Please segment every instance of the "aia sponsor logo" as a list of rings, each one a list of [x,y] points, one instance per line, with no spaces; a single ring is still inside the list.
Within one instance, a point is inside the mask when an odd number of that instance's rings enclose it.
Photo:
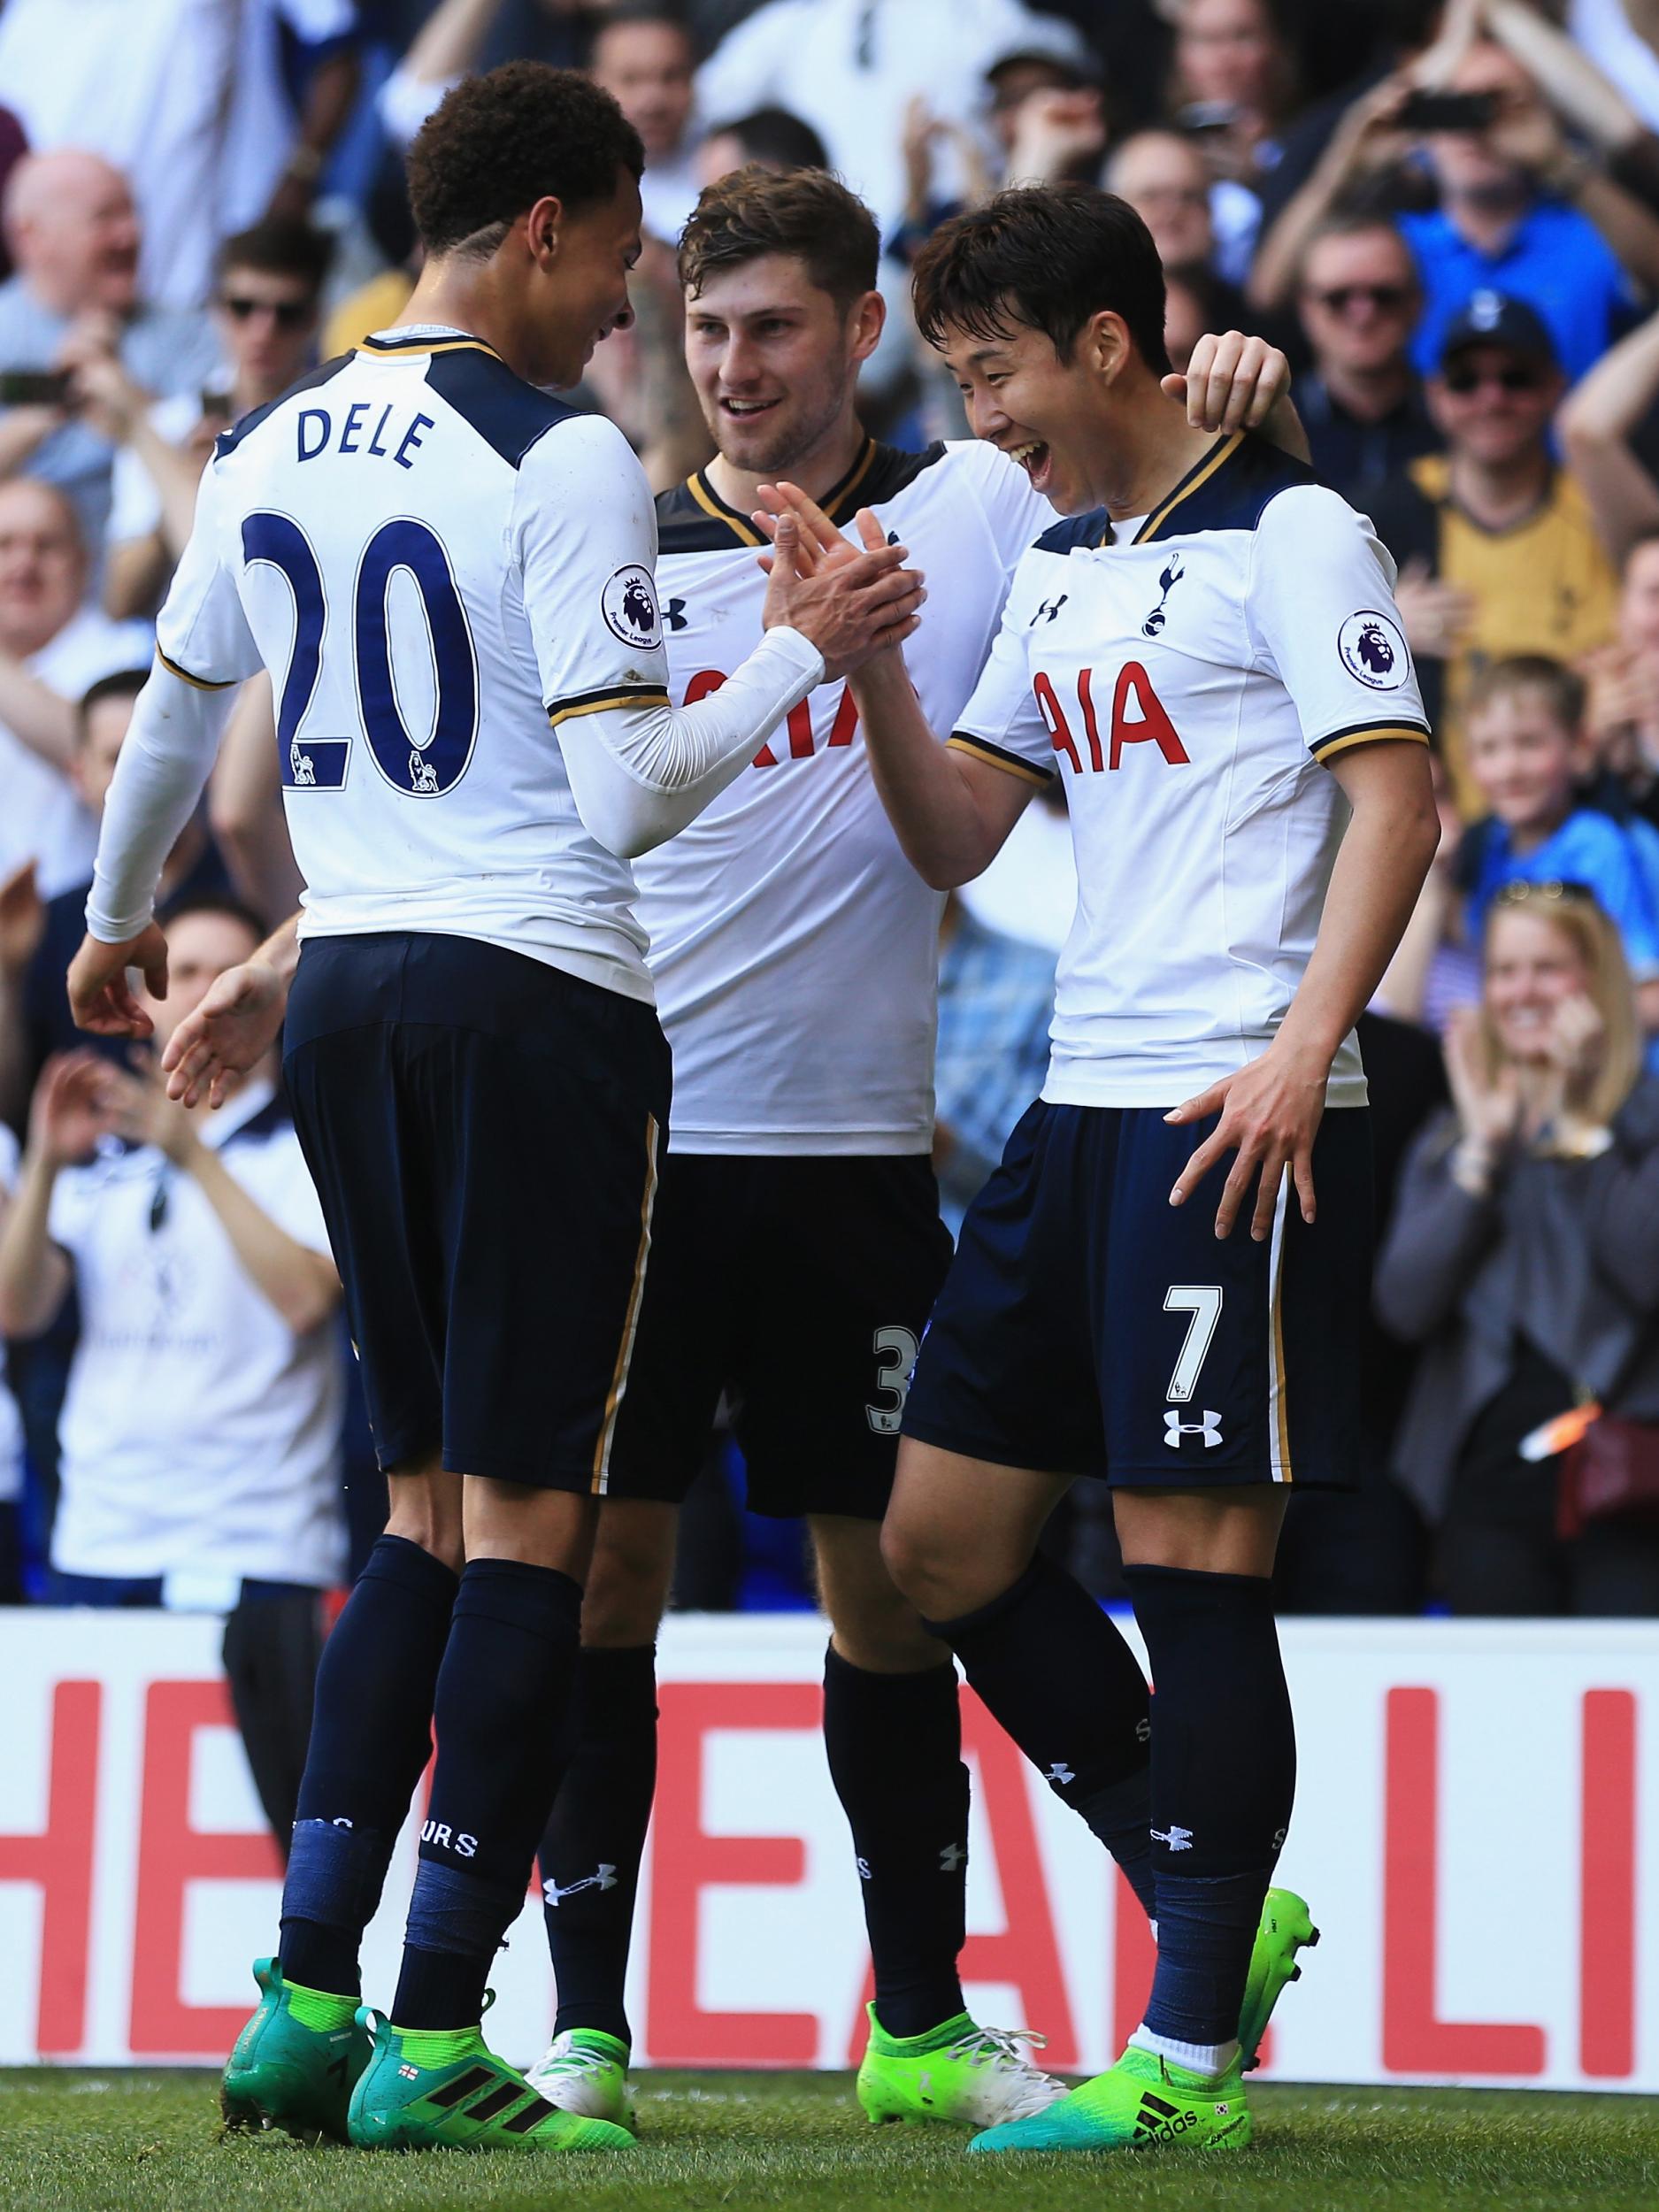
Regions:
[[[1075,721],[1082,734],[1081,748],[1074,733],[1072,715],[1047,672],[1039,670],[1033,678],[1033,696],[1056,753],[1069,760],[1075,773],[1114,772],[1120,767],[1125,749],[1148,743],[1154,745],[1171,766],[1191,764],[1188,755],[1142,664],[1131,660],[1122,664],[1115,680],[1108,715],[1099,716],[1094,694],[1094,670],[1084,668],[1077,674]],[[1106,720],[1106,736],[1102,741],[1101,721]]]

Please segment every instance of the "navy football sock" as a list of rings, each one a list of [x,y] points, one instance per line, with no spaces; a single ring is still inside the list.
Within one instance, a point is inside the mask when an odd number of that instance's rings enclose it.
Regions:
[[[598,2030],[630,2044],[625,1992],[635,1895],[655,1788],[657,1717],[654,1646],[618,1649],[582,1647],[570,1723],[573,1753],[560,1781],[539,1854],[548,1939],[558,1993],[555,2034],[579,2028]]]
[[[830,1773],[850,1827],[874,1971],[876,2014],[886,2033],[901,2039],[925,2034],[964,2009],[956,1962],[964,1940],[969,1778],[961,1758],[959,1701],[956,1669],[950,1663],[904,1674],[876,1673],[853,1665],[831,1647],[826,1662],[824,1727]]]
[[[463,1575],[434,1702],[438,1752],[392,2020],[400,2028],[457,2028],[480,2019],[489,1963],[522,1904],[534,1853],[555,1794],[566,1746],[565,1709],[574,1678],[581,1597],[580,1585],[557,1570],[488,1557],[470,1562]]]
[[[1191,2046],[1226,2046],[1235,2036],[1260,1909],[1290,1820],[1296,1777],[1294,1724],[1279,1652],[1270,1579],[1151,1566],[1130,1566],[1125,1571],[1153,1673],[1152,1834],[1159,1955],[1145,2024],[1153,2034]]]
[[[972,1688],[1059,1797],[1079,1815],[1110,1851],[1148,1914],[1154,1910],[1149,1859],[1148,1692],[1137,1659],[1112,1621],[1071,1575],[1041,1555],[1021,1578],[991,1604],[956,1620],[926,1624],[956,1650]]]
[[[318,1673],[311,1731],[282,1901],[280,1962],[285,1978],[309,1987],[357,1996],[360,1991],[358,1955],[363,1931],[377,1907],[391,1852],[430,1751],[434,1695],[458,1584],[455,1572],[421,1546],[385,1534],[378,1540],[325,1646]]]

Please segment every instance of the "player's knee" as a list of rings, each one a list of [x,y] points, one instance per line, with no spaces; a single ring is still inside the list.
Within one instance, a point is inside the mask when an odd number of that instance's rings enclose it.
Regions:
[[[915,1606],[895,1586],[885,1568],[877,1574],[850,1586],[845,1579],[825,1594],[837,1650],[852,1664],[874,1672],[910,1672],[943,1663],[945,1650],[924,1626]]]
[[[581,1638],[586,1645],[603,1647],[629,1647],[654,1642],[672,1583],[677,1517],[671,1507],[637,1509],[626,1505],[606,1505],[602,1510],[584,1596]]]
[[[906,1515],[890,1512],[881,1532],[881,1558],[896,1590],[924,1619],[950,1617],[953,1609],[956,1575],[950,1548],[940,1531]]]
[[[465,1565],[465,1552],[461,1479],[435,1469],[388,1477],[388,1514],[385,1532],[418,1545],[458,1574]]]

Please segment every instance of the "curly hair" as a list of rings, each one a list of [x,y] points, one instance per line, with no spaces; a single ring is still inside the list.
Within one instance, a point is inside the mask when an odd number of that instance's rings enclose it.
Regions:
[[[938,347],[949,325],[982,339],[1006,338],[1020,326],[1045,333],[1063,357],[1069,355],[1083,326],[1102,310],[1119,314],[1146,367],[1162,375],[1171,368],[1164,337],[1165,298],[1164,270],[1145,222],[1124,200],[1089,185],[1065,184],[1004,190],[982,205],[942,223],[918,254],[913,270],[913,306],[918,326],[927,343]]]
[[[645,165],[642,142],[613,98],[580,73],[518,60],[465,80],[449,92],[418,133],[409,150],[407,173],[411,211],[419,237],[431,255],[464,251],[484,257],[496,250],[511,223],[544,196],[553,196],[572,211],[611,198],[620,168],[638,180]]]
[[[695,298],[713,274],[775,253],[803,260],[814,286],[830,294],[844,310],[876,287],[879,242],[879,228],[869,209],[841,180],[822,168],[797,168],[780,174],[753,161],[704,188],[682,233],[678,260],[680,280],[687,298]]]

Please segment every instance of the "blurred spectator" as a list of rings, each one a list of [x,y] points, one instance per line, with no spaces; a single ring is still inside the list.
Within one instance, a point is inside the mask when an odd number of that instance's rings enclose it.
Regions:
[[[1047,1072],[1056,961],[1053,953],[983,926],[953,894],[941,917],[933,1155],[943,1217],[955,1235],[963,1215],[999,1160],[1011,1129],[1041,1093]]]
[[[1271,309],[1288,299],[1306,240],[1333,212],[1401,207],[1424,177],[1438,188],[1439,207],[1431,213],[1405,209],[1398,219],[1418,263],[1426,301],[1415,357],[1425,373],[1433,367],[1448,327],[1478,290],[1496,289],[1530,303],[1553,333],[1557,355],[1571,377],[1582,373],[1605,348],[1637,301],[1636,285],[1659,285],[1659,218],[1568,139],[1550,101],[1569,86],[1563,73],[1540,83],[1515,55],[1490,39],[1470,42],[1433,77],[1397,73],[1361,97],[1343,117],[1315,171],[1264,236],[1247,288],[1258,308]],[[1449,128],[1444,113],[1423,115],[1423,103],[1442,104],[1448,96],[1476,105],[1471,124]]]
[[[692,128],[694,50],[689,32],[677,10],[649,0],[621,0],[594,32],[588,65],[595,81],[611,93],[643,142],[646,165],[641,182],[644,229],[663,242],[674,246],[700,190],[697,172],[697,133]]]
[[[6,1382],[4,1344],[0,1340],[0,1605],[20,1602],[22,1550],[19,1515],[23,1486],[23,1426],[19,1410]],[[0,1218],[15,1189],[19,1148],[9,1126],[0,1120]]]
[[[49,897],[88,876],[96,834],[92,818],[78,800],[68,778],[75,747],[75,702],[98,678],[150,659],[152,635],[143,625],[115,623],[84,601],[88,564],[73,508],[61,489],[20,476],[0,485],[0,882],[27,861],[35,864],[40,895]]]
[[[85,909],[92,887],[89,874],[36,906],[31,949],[17,994],[19,1032],[12,1037],[0,1031],[0,1071],[9,1064],[20,1070],[26,1099],[48,1057],[89,1046],[124,1062],[126,1047],[119,1041],[89,1040],[75,1029],[69,1010],[64,978],[85,931]],[[99,822],[139,693],[149,678],[148,668],[120,671],[92,685],[76,708],[76,749],[70,772],[76,795],[95,826]],[[207,896],[228,897],[232,886],[199,810],[185,825],[162,872],[156,903],[164,921],[173,907]],[[30,934],[20,914],[14,914],[12,928],[0,935],[0,962],[18,957]]]
[[[1589,687],[1586,729],[1595,774],[1597,803],[1617,805],[1618,802],[1659,829],[1659,526],[1633,543],[1624,559],[1615,635],[1606,647],[1586,657],[1584,666]]]
[[[1469,936],[1479,942],[1494,902],[1514,882],[1577,882],[1590,893],[1617,930],[1648,1029],[1659,1029],[1659,913],[1655,912],[1650,877],[1636,843],[1637,832],[1578,802],[1575,787],[1580,766],[1585,685],[1574,672],[1546,657],[1532,655],[1502,660],[1475,675],[1467,702],[1465,729],[1469,773],[1489,812],[1466,833],[1461,872],[1470,888]]]
[[[342,1376],[333,1319],[340,1293],[317,1201],[268,1061],[242,1080],[220,1113],[204,1118],[171,1104],[153,1068],[134,1074],[85,1052],[52,1060],[36,1092],[17,1192],[0,1226],[0,1331],[26,1337],[44,1329],[74,1283],[82,1320],[61,1423],[61,1495],[50,1546],[61,1601],[100,1605],[157,1604],[227,1614],[225,1661],[246,1746],[273,1832],[285,1842],[304,1748],[319,1631],[319,1593],[340,1581],[346,1563],[338,1462]],[[145,1000],[159,1047],[224,969],[247,958],[261,937],[255,918],[220,901],[179,910],[168,926],[170,989],[165,1001]]]
[[[1379,534],[1400,565],[1399,610],[1423,678],[1425,701],[1465,818],[1481,810],[1464,761],[1461,726],[1463,695],[1475,666],[1517,653],[1542,651],[1569,662],[1608,639],[1613,621],[1617,584],[1582,491],[1550,456],[1548,429],[1563,385],[1547,327],[1531,307],[1494,293],[1478,293],[1446,334],[1438,373],[1427,385],[1430,411],[1448,449],[1417,460],[1378,489],[1367,503]]]
[[[731,122],[717,124],[706,134],[697,151],[697,174],[700,186],[705,186],[741,167],[755,165],[774,173],[784,173],[795,168],[827,166],[827,155],[822,141],[810,125],[783,108],[764,107]]]
[[[1296,104],[1296,58],[1277,19],[1271,0],[1177,0],[1174,58],[1178,125],[1198,138],[1213,177],[1235,188],[1216,203],[1220,273],[1239,283],[1248,271],[1261,220],[1260,191],[1280,158],[1279,134]]]
[[[1604,543],[1620,559],[1639,538],[1659,526],[1659,483],[1636,444],[1641,432],[1652,425],[1655,403],[1659,402],[1659,316],[1655,314],[1615,345],[1573,389],[1561,409],[1557,425],[1563,448],[1592,505]]]
[[[1487,936],[1483,1005],[1454,1020],[1445,1050],[1454,1107],[1428,1125],[1411,1149],[1377,1278],[1377,1308],[1386,1326],[1424,1348],[1395,1451],[1396,1475],[1436,1530],[1440,1584],[1456,1614],[1649,1616],[1659,1613],[1659,1529],[1634,1518],[1592,1517],[1562,1536],[1569,1469],[1537,1432],[1592,1398],[1611,1416],[1651,1425],[1659,1411],[1659,1079],[1642,1073],[1633,995],[1613,926],[1578,887],[1514,884],[1494,907]]]
[[[6,181],[12,172],[28,151],[27,136],[19,121],[9,109],[0,105],[0,205],[4,205]],[[4,229],[0,227],[0,283],[12,274],[12,265],[11,253],[4,234]]]
[[[1106,188],[1128,202],[1145,220],[1166,270],[1209,271],[1220,281],[1217,239],[1217,202],[1227,188],[1211,181],[1210,169],[1194,137],[1156,127],[1135,133],[1117,146],[1103,173]],[[1229,311],[1212,328],[1248,327],[1243,295],[1228,284]]]
[[[114,467],[103,597],[107,612],[119,618],[154,613],[190,533],[200,477],[216,437],[234,420],[279,397],[314,360],[321,291],[334,249],[330,234],[303,222],[272,221],[230,238],[220,253],[211,316],[222,363],[204,388],[153,404],[113,357],[86,364],[79,375],[89,419],[119,448]]]
[[[0,290],[0,371],[57,374],[66,381],[20,403],[0,406],[0,479],[23,471],[65,488],[77,502],[88,550],[97,562],[109,509],[113,450],[108,440],[76,417],[76,370],[113,354],[137,385],[159,397],[204,387],[214,369],[217,347],[206,318],[199,312],[144,304],[138,290],[139,227],[130,191],[120,173],[96,155],[65,150],[28,156],[12,170],[0,211],[17,269]]]
[[[1223,332],[1240,327],[1244,305],[1234,288],[1203,265],[1167,269],[1164,336],[1173,369],[1185,373],[1198,339],[1208,332]]]
[[[1417,363],[1426,373],[1437,360],[1448,329],[1479,289],[1497,289],[1532,304],[1552,332],[1558,358],[1571,380],[1589,367],[1616,335],[1618,319],[1636,302],[1632,278],[1649,289],[1659,284],[1659,219],[1573,151],[1550,107],[1518,61],[1496,43],[1479,42],[1449,79],[1450,92],[1491,102],[1494,119],[1484,130],[1436,132],[1425,142],[1440,196],[1436,213],[1402,216],[1402,227],[1417,258],[1426,297],[1417,343]]]
[[[1439,444],[1407,346],[1421,303],[1415,264],[1397,229],[1383,218],[1333,218],[1310,242],[1303,254],[1299,288],[1300,319],[1312,355],[1312,366],[1295,380],[1295,403],[1309,436],[1313,467],[1319,477],[1363,511],[1377,488]]]
[[[74,0],[71,19],[60,0],[7,0],[0,17],[0,82],[37,150],[84,148],[98,154],[134,181],[145,241],[142,282],[146,298],[171,305],[192,307],[204,298],[219,241],[268,212],[303,213],[355,97],[357,81],[356,8],[349,0]]]
[[[942,118],[922,94],[912,98],[905,111],[901,144],[907,184],[903,221],[886,236],[886,251],[902,260],[911,260],[938,225],[1003,186],[1090,180],[1095,177],[1107,143],[1102,91],[1083,62],[1079,45],[1077,60],[1062,52],[1021,51],[1002,57],[987,73],[991,135],[1001,161],[991,160],[984,134],[974,124]],[[939,180],[941,172],[953,180],[954,195],[941,197]],[[1056,26],[1056,47],[1066,43]]]
[[[905,211],[906,182],[902,146],[909,104],[921,96],[938,124],[966,127],[983,115],[987,75],[1004,58],[1041,53],[1074,64],[1086,49],[1072,27],[1035,13],[1015,0],[766,0],[724,40],[697,73],[699,110],[713,118],[779,104],[810,125],[824,142],[833,166],[874,210],[885,240],[892,235]],[[949,150],[929,195],[938,203],[960,203],[967,195],[968,180]]]

